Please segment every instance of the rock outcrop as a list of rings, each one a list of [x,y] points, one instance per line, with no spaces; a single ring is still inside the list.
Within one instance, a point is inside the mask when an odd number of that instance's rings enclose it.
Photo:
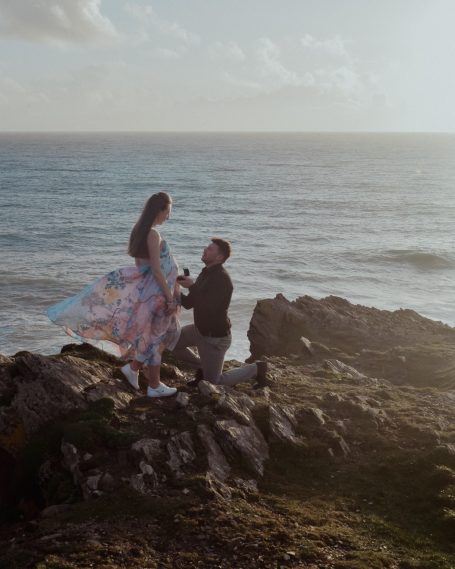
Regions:
[[[294,303],[279,298],[258,303],[250,328],[253,356],[267,355],[270,371],[270,386],[257,390],[250,384],[222,388],[202,380],[196,388],[186,386],[185,373],[170,356],[163,369],[168,381],[180,389],[177,397],[150,399],[132,390],[119,371],[121,362],[86,345],[66,347],[59,356],[44,356],[25,353],[0,358],[0,511],[3,520],[17,523],[0,536],[0,555],[6,567],[100,567],[108,557],[112,569],[152,567],[219,568],[318,567],[326,569],[407,567],[449,569],[455,561],[452,538],[455,527],[455,391],[451,386],[453,329],[405,310],[392,313],[353,306],[340,299],[317,301],[305,297]]]
[[[135,399],[127,383],[118,376],[119,362],[105,361],[103,353],[83,346],[77,358],[77,348],[55,358],[22,353],[6,362],[1,371],[8,385],[15,384],[9,391],[10,400],[0,408],[2,417],[11,421],[1,433],[0,448],[12,457],[19,456],[22,449],[36,444],[36,435],[44,430],[50,440],[57,436],[61,460],[53,463],[55,471],[50,473],[51,463],[46,462],[46,476],[40,475],[45,484],[58,473],[67,472],[82,498],[87,499],[113,491],[125,484],[146,495],[167,493],[175,483],[182,484],[198,475],[211,482],[207,487],[224,487],[223,496],[239,486],[239,479],[261,481],[274,452],[288,451],[292,453],[324,456],[327,460],[347,458],[367,435],[370,445],[381,445],[384,439],[400,438],[402,422],[383,394],[396,394],[387,382],[369,377],[343,362],[332,359],[313,365],[311,374],[320,378],[310,379],[299,371],[299,363],[280,371],[280,361],[270,363],[274,380],[271,390],[238,389],[218,386],[202,381],[197,389],[180,391],[179,397],[152,402],[146,398]],[[439,422],[428,427],[416,427],[414,435],[433,444],[444,443],[444,435]],[[292,373],[299,375],[299,392],[293,393]],[[117,449],[117,453],[106,455],[106,448]],[[362,389],[354,394],[349,390],[355,386]],[[142,408],[140,414],[134,411],[136,404]],[[177,372],[175,381],[180,381],[181,373]],[[106,393],[113,394],[112,398],[103,397]],[[22,438],[15,435],[19,428]],[[321,380],[327,384],[323,391]]]
[[[248,333],[251,346],[252,361],[262,356],[295,354],[310,361],[322,361],[330,358],[340,360],[367,375],[385,378],[396,383],[406,383],[423,386],[428,385],[455,386],[455,329],[445,324],[428,319],[411,310],[386,311],[353,304],[341,298],[330,296],[319,301],[306,295],[290,302],[281,294],[274,298],[258,301],[253,314]]]
[[[9,358],[2,367],[2,390],[3,400],[9,404],[0,407],[0,423],[3,437],[20,423],[27,437],[49,422],[65,415],[72,411],[86,408],[89,402],[109,397],[117,407],[125,407],[132,400],[132,394],[125,392],[120,379],[114,375],[112,366],[102,361],[88,361],[71,355],[52,357],[47,357],[22,351],[13,358]]]

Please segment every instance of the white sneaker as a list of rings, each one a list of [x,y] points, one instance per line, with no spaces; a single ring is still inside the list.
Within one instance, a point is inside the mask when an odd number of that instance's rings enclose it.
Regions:
[[[139,378],[139,372],[137,372],[131,369],[130,364],[127,364],[120,369],[133,389],[138,390],[140,389],[138,378]]]
[[[157,388],[147,387],[147,396],[153,398],[166,397],[174,395],[178,390],[175,388],[169,387],[163,383],[160,382]]]

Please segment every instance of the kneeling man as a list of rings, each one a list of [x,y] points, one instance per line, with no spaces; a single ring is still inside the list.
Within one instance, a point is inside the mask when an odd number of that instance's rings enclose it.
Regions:
[[[205,249],[201,258],[205,266],[195,281],[189,277],[179,277],[178,283],[189,291],[187,295],[181,295],[182,306],[187,309],[193,309],[194,324],[183,327],[177,344],[172,352],[178,358],[198,370],[195,380],[188,383],[194,387],[202,378],[214,384],[231,386],[241,382],[257,379],[258,388],[267,385],[267,362],[261,361],[223,372],[224,357],[231,344],[231,324],[228,314],[233,288],[231,279],[223,264],[231,256],[231,244],[226,240],[214,237]],[[188,347],[198,348],[199,357]]]

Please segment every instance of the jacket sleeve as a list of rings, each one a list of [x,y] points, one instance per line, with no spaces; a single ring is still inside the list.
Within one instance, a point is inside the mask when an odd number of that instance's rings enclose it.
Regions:
[[[189,291],[187,295],[185,295],[181,294],[181,302],[182,306],[186,309],[190,309],[194,307],[194,302],[195,296],[197,293],[197,288],[195,289],[197,286],[195,282],[188,290]]]

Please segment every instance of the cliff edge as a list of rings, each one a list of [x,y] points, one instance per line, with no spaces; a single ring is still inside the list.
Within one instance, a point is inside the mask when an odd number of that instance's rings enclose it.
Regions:
[[[249,327],[252,355],[266,355],[270,366],[270,386],[256,391],[248,384],[226,389],[202,381],[196,389],[185,386],[188,372],[168,355],[162,369],[167,382],[179,388],[178,396],[157,401],[132,392],[120,372],[121,362],[89,346],[67,345],[58,356],[45,356],[24,352],[0,359],[0,513],[0,568],[48,569],[99,568],[214,568],[445,569],[455,567],[455,392],[452,381],[451,341],[455,330],[406,310],[394,313],[354,307],[341,299],[300,299],[295,304],[280,298],[259,302]],[[438,356],[425,357],[425,346]]]

